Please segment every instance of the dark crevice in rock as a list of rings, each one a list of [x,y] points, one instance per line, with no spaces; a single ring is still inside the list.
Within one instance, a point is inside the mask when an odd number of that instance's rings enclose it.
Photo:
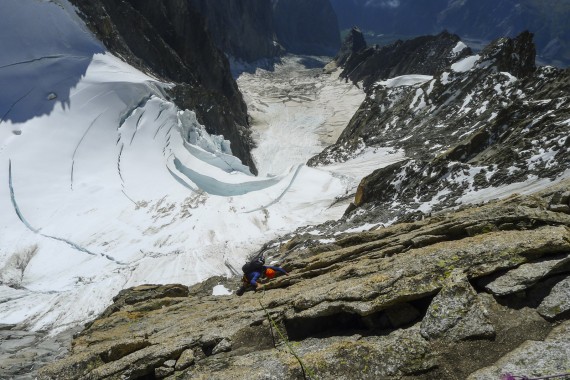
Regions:
[[[364,336],[384,336],[398,329],[411,327],[414,324],[422,320],[425,315],[433,297],[426,297],[405,303],[400,303],[389,308],[369,315],[363,316],[351,312],[343,311],[330,315],[312,318],[297,318],[283,321],[288,337],[291,341],[301,341],[308,338],[327,338],[337,336],[349,336],[357,334]]]
[[[153,374],[155,373],[150,373],[152,374],[146,374],[142,376],[132,379],[134,380],[157,380],[157,377]]]
[[[315,318],[298,318],[285,321],[285,326],[289,339],[293,341],[301,341],[310,337],[316,337],[323,338],[335,336],[347,336],[357,334],[361,334],[368,331],[368,327],[361,316],[353,313],[343,312],[331,315]]]
[[[142,349],[151,345],[150,341],[142,340],[138,340],[140,341],[128,342],[114,346],[105,352],[100,355],[101,360],[105,363],[107,363],[118,360],[132,353]]]
[[[216,347],[221,340],[222,339],[218,339],[210,341],[203,343],[203,344],[201,347],[201,348],[205,356],[208,357],[213,355],[213,351],[215,347]]]
[[[525,290],[520,291],[514,294],[495,298],[498,303],[511,309],[520,310],[527,307],[536,309],[541,303],[550,293],[553,287],[570,274],[570,272],[547,277]],[[555,319],[567,319],[561,315]]]

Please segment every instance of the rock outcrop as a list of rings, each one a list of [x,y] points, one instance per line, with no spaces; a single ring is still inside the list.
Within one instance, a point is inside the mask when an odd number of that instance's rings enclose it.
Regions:
[[[393,379],[407,377],[422,379],[493,379],[504,371],[522,375],[555,374],[568,365],[568,328],[567,298],[554,295],[566,292],[570,266],[560,260],[555,270],[535,271],[527,287],[506,295],[495,294],[489,285],[501,278],[512,278],[515,287],[521,275],[511,275],[530,265],[542,266],[567,256],[570,251],[570,214],[552,210],[551,203],[556,194],[567,191],[570,181],[566,181],[533,196],[517,196],[410,223],[404,223],[365,232],[339,235],[332,242],[318,243],[319,237],[298,236],[287,245],[268,244],[264,252],[270,259],[280,261],[290,274],[267,283],[262,292],[225,296],[211,296],[214,285],[221,284],[237,289],[240,279],[212,278],[187,290],[181,286],[143,286],[123,291],[106,311],[75,337],[70,356],[41,369],[40,379],[237,379],[300,379]],[[555,296],[562,306],[558,315],[545,314]]]
[[[334,62],[336,67],[343,67],[350,58],[352,56],[367,48],[367,44],[361,31],[357,27],[353,27],[345,38],[340,50],[334,58]]]
[[[341,77],[349,79],[355,83],[362,82],[365,89],[369,89],[373,84],[381,80],[408,74],[434,75],[458,60],[472,53],[470,48],[460,44],[460,38],[445,31],[435,36],[425,36],[405,41],[397,41],[390,45],[382,47],[375,46],[363,49],[357,50],[347,58],[343,65]],[[351,45],[351,41],[355,38],[354,32],[347,36],[346,44]]]
[[[247,115],[247,108],[232,76],[227,58],[215,46],[206,30],[203,18],[184,0],[161,1],[143,0],[106,0],[84,1],[72,0],[87,24],[97,37],[110,51],[126,60],[132,65],[167,81],[176,83],[171,93],[174,102],[182,109],[190,109],[196,112],[199,122],[205,126],[210,134],[221,134],[231,142],[232,153],[239,158],[256,173],[255,167],[250,151],[253,144],[251,139]]]

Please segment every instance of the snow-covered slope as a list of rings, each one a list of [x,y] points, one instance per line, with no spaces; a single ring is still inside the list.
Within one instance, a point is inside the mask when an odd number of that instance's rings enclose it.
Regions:
[[[299,146],[297,135],[279,132],[280,147],[261,142],[255,155],[260,171],[272,175],[255,177],[231,153],[229,143],[219,136],[209,136],[190,110],[179,110],[163,93],[169,85],[137,70],[110,54],[91,36],[66,0],[48,2],[33,0],[5,0],[0,5],[0,37],[5,48],[0,58],[0,116],[0,323],[21,324],[22,328],[57,330],[88,320],[103,309],[120,289],[143,283],[195,283],[210,276],[237,274],[246,256],[272,237],[303,225],[340,217],[345,207],[329,207],[335,200],[354,188],[361,175],[400,157],[379,150],[339,167],[313,169],[303,165],[306,159],[320,150],[322,142],[316,137]],[[315,83],[312,100],[303,112],[311,112],[302,125],[308,135],[326,131],[336,138],[360,102],[345,103],[339,94],[350,90],[362,99],[364,94],[332,77],[316,78],[310,70],[307,78]],[[256,112],[260,140],[271,129],[288,130],[300,120],[283,116],[291,110],[275,105],[261,111],[271,120],[272,112],[282,123],[266,125]],[[251,104],[263,104],[263,88],[276,80],[269,74],[266,79],[245,81]]]

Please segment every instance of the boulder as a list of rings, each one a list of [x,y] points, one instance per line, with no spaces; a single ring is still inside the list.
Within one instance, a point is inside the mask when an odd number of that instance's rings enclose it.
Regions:
[[[487,284],[485,288],[493,294],[499,296],[503,296],[515,293],[529,288],[550,274],[555,273],[559,269],[570,263],[570,253],[557,258],[551,258],[537,262],[524,264],[517,268],[510,271]]]
[[[555,285],[550,292],[550,293],[541,303],[538,308],[538,312],[543,316],[547,318],[556,318],[570,310],[570,277],[566,277]]]
[[[544,341],[527,341],[515,350],[504,356],[493,365],[475,372],[466,379],[469,380],[476,380],[499,379],[501,375],[509,373],[520,377],[525,376],[531,378],[567,374],[570,367],[570,341],[568,340],[569,324],[570,323],[566,322],[551,333]]]
[[[495,330],[488,317],[488,313],[483,304],[478,298],[477,293],[469,283],[465,274],[458,270],[454,270],[441,290],[431,303],[421,324],[421,334],[427,339],[439,339],[455,341],[473,338],[494,338]]]

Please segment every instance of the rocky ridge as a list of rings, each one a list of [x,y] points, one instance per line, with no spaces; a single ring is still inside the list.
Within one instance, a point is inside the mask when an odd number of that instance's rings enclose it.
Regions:
[[[266,283],[263,292],[224,296],[212,296],[212,288],[219,283],[236,289],[240,279],[212,278],[189,289],[180,285],[146,285],[122,291],[107,310],[75,336],[69,357],[42,368],[39,379],[233,379],[237,378],[260,379],[379,379],[413,378],[426,379],[492,379],[507,371],[522,375],[548,375],[562,372],[570,366],[568,339],[570,308],[567,283],[570,270],[570,182],[566,181],[531,196],[519,195],[410,223],[403,223],[365,232],[338,235],[335,239],[307,248],[301,235],[282,245],[267,246],[264,252],[270,261],[280,262],[291,274]]]
[[[570,4],[564,1],[552,0],[522,0],[518,1],[504,0],[456,1],[442,0],[432,0],[428,2],[420,2],[413,0],[383,1],[355,0],[350,1],[340,0],[330,0],[339,17],[340,29],[347,29],[356,24],[365,30],[378,34],[416,36],[437,33],[445,29],[470,39],[477,44],[503,36],[514,37],[526,28],[536,34],[537,43],[540,59],[548,63],[566,67],[570,62],[570,47],[568,43],[568,34],[569,26],[567,20],[570,13]]]
[[[384,47],[374,46],[370,47],[362,46],[361,42],[353,43],[364,39],[361,32],[353,30],[347,37],[342,46],[353,45],[351,54],[344,59],[336,59],[337,64],[343,68],[340,76],[355,83],[361,82],[366,90],[370,91],[370,87],[381,80],[408,74],[414,74],[433,75],[457,61],[471,54],[471,49],[461,43],[459,37],[445,31],[435,36],[423,36],[411,40],[399,41]]]
[[[356,194],[355,201],[343,221],[347,226],[365,223],[384,223],[398,219],[417,218],[430,213],[491,196],[492,192],[499,193],[523,184],[543,184],[566,177],[570,161],[568,140],[570,109],[568,94],[570,82],[570,71],[548,67],[535,67],[534,62],[534,47],[531,33],[524,33],[515,39],[499,39],[478,54],[465,57],[432,76],[415,78],[413,84],[400,84],[406,76],[375,82],[370,88],[366,99],[336,143],[308,162],[311,166],[346,160],[365,149],[388,146],[404,151],[409,160],[380,169],[363,179]]]

